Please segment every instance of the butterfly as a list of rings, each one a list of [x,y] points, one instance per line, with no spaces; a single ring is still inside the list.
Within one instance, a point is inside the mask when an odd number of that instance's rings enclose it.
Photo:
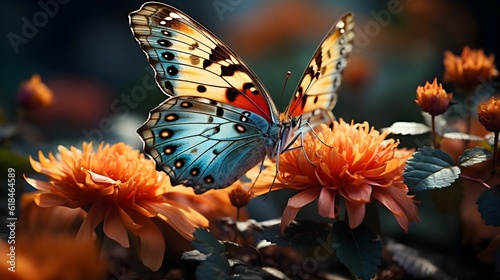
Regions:
[[[170,177],[172,185],[181,184],[192,187],[197,195],[211,189],[225,188],[239,179],[250,169],[264,160],[266,156],[272,160],[279,161],[279,155],[288,149],[300,134],[299,129],[307,124],[309,129],[321,123],[332,123],[334,118],[331,111],[337,102],[337,90],[341,81],[341,74],[347,63],[347,57],[352,50],[354,31],[353,14],[347,13],[331,28],[311,59],[290,102],[283,113],[279,113],[270,95],[260,80],[238,55],[207,29],[180,10],[162,3],[147,2],[138,10],[129,14],[129,21],[131,30],[154,70],[157,84],[168,97],[164,102],[150,112],[148,120],[137,130],[144,143],[144,151],[156,161],[157,170],[165,171]]]

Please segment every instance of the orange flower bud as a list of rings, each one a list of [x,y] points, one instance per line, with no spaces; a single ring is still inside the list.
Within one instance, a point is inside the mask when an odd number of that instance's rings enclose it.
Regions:
[[[253,197],[253,193],[251,190],[247,191],[240,184],[235,187],[229,192],[229,198],[232,205],[238,208],[240,208],[246,206],[251,198]]]
[[[498,76],[499,73],[494,64],[494,57],[493,53],[488,56],[485,55],[482,49],[472,50],[467,46],[465,46],[462,51],[461,56],[456,56],[449,51],[445,51],[443,63],[445,68],[444,79],[447,82],[451,82],[464,89],[469,90],[473,89],[481,83],[481,78],[485,80],[490,79],[495,76]]]
[[[478,113],[478,118],[480,122],[488,131],[493,132],[500,132],[500,100],[496,100],[492,96],[489,101],[485,102],[479,104],[477,109]]]
[[[17,101],[23,108],[28,109],[32,109],[49,106],[52,102],[53,98],[53,94],[51,90],[41,81],[40,75],[34,74],[29,81],[23,81],[20,86],[17,95]]]
[[[429,113],[434,116],[444,113],[448,108],[452,100],[452,93],[448,93],[443,89],[442,84],[438,83],[436,77],[432,84],[426,82],[425,86],[418,86],[416,91],[416,95],[417,99],[415,101],[420,108],[424,111]]]

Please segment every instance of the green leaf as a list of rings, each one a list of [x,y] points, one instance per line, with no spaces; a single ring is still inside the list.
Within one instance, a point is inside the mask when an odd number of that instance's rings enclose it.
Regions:
[[[206,261],[202,262],[197,268],[195,274],[197,279],[205,279],[209,280],[216,279],[228,279],[230,272],[230,267],[227,258],[222,255],[212,255],[208,256]]]
[[[332,247],[336,250],[336,254],[341,263],[347,266],[350,271],[355,274],[361,279],[369,279],[374,276],[381,262],[382,246],[378,236],[367,226],[363,224],[354,229],[350,229],[348,224],[342,220],[334,224],[332,228],[333,236],[332,243]]]
[[[460,166],[466,167],[479,163],[483,162],[490,158],[491,158],[491,153],[487,149],[479,147],[475,147],[475,148],[465,150],[463,154],[459,157],[458,162]]]
[[[389,132],[394,134],[409,135],[418,135],[426,133],[432,130],[431,129],[431,128],[425,124],[413,122],[395,122],[389,127],[382,129],[389,131]]]
[[[218,254],[224,252],[225,246],[211,234],[208,230],[201,228],[196,228],[193,234],[194,238],[191,243],[195,249],[199,250],[201,253],[208,254]]]
[[[416,192],[433,189],[447,187],[459,177],[460,171],[459,167],[455,166],[452,158],[440,149],[434,149],[430,147],[423,147],[418,149],[407,162],[407,165],[403,173],[404,182],[412,192]]]
[[[313,221],[295,221],[286,228],[283,237],[281,234],[281,229],[279,224],[266,228],[261,235],[261,239],[264,239],[268,241],[284,247],[305,248],[309,248],[323,245],[322,240],[329,240],[330,228],[327,224]]]
[[[197,250],[190,250],[192,251],[187,251],[182,253],[181,259],[184,260],[202,261],[206,260],[207,256],[208,255],[204,254]]]
[[[496,226],[500,226],[500,185],[497,185],[492,188],[484,190],[479,196],[476,202],[478,206],[478,210],[480,213],[481,217],[485,222],[488,225]]]

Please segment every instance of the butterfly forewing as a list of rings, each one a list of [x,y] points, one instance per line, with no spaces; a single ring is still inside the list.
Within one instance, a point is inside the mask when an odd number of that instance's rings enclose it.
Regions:
[[[287,109],[288,115],[294,117],[302,116],[305,121],[313,115],[323,114],[331,116],[331,111],[335,105],[337,100],[337,90],[340,85],[342,72],[347,63],[347,57],[352,50],[352,43],[354,36],[353,27],[354,29],[353,15],[349,13],[343,16],[330,30],[314,54],[305,71],[299,83],[295,93]],[[311,122],[312,126],[316,123]]]
[[[156,80],[161,89],[169,96],[196,96],[208,98],[259,114],[270,122],[275,122],[277,118],[277,111],[268,93],[260,81],[245,63],[228,47],[214,35],[190,17],[173,7],[163,4],[150,2],[143,5],[141,9],[130,14],[130,25],[135,37],[148,57],[150,62],[156,73]]]

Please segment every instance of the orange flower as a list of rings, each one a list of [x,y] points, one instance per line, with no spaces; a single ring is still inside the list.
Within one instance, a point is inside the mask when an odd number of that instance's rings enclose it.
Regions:
[[[343,198],[345,202],[350,228],[356,228],[362,221],[365,214],[365,206],[373,200],[378,200],[391,211],[402,228],[407,232],[409,221],[418,221],[417,208],[411,196],[407,196],[408,188],[403,182],[402,173],[404,169],[406,159],[410,156],[411,152],[395,149],[399,143],[392,139],[385,139],[387,133],[381,133],[370,127],[367,122],[359,124],[349,124],[341,120],[334,123],[333,129],[329,129],[326,125],[321,125],[317,131],[318,138],[312,132],[305,135],[303,143],[303,149],[292,149],[283,153],[280,157],[278,177],[273,189],[283,188],[298,190],[297,194],[290,198],[283,214],[281,224],[282,232],[293,221],[300,209],[318,198],[318,211],[321,216],[332,218],[337,217],[338,199]],[[275,174],[274,168],[269,168],[262,173],[261,177],[254,188],[268,188]]]
[[[16,241],[15,245],[15,251],[11,249],[12,244],[8,245],[7,241],[0,240],[0,254],[8,260],[0,262],[0,279],[31,280],[70,279],[78,280],[95,279],[104,279],[107,274],[107,268],[105,264],[99,256],[99,249],[94,242],[87,240],[87,242],[80,242],[69,236],[60,235],[56,236],[43,232],[26,239],[24,235],[20,235]],[[15,272],[9,271],[8,268],[15,269]],[[11,261],[9,254],[14,256]]]
[[[189,207],[175,200],[169,199],[169,195],[180,191],[179,197],[191,195],[183,192],[182,187],[172,188],[166,175],[155,170],[155,163],[127,145],[120,143],[111,146],[101,143],[95,152],[92,143],[83,143],[81,151],[75,147],[68,149],[62,146],[58,146],[59,154],[56,158],[51,153],[47,158],[39,151],[39,163],[30,157],[31,164],[34,170],[49,177],[49,182],[26,178],[29,184],[42,192],[34,196],[35,202],[41,207],[62,206],[73,208],[81,208],[87,211],[87,215],[78,232],[77,239],[82,240],[90,240],[96,227],[102,222],[105,235],[114,240],[124,247],[129,247],[128,231],[139,237],[141,243],[140,256],[144,264],[154,271],[161,266],[165,250],[165,244],[161,232],[150,218],[160,218],[168,223],[185,238],[190,238],[195,228],[208,226],[208,221],[201,214]]]
[[[20,86],[17,95],[17,100],[20,105],[26,109],[32,109],[49,106],[52,102],[53,98],[53,94],[51,90],[41,81],[40,75],[34,74],[29,81],[23,81]]]
[[[432,84],[426,82],[425,86],[418,86],[416,91],[416,95],[417,99],[415,101],[420,108],[424,111],[434,116],[444,113],[448,108],[452,100],[452,93],[448,93],[443,89],[442,84],[438,83],[436,77]]]
[[[480,103],[477,108],[479,121],[488,131],[493,132],[500,132],[500,100],[496,100],[492,97],[486,102]]]
[[[461,56],[456,56],[448,50],[444,54],[444,61],[443,61],[445,69],[444,76],[444,81],[451,82],[464,89],[469,90],[473,89],[481,83],[481,78],[487,80],[499,74],[494,64],[494,55],[490,54],[487,58],[482,49],[476,50],[472,50],[467,46],[465,46],[462,51]]]

